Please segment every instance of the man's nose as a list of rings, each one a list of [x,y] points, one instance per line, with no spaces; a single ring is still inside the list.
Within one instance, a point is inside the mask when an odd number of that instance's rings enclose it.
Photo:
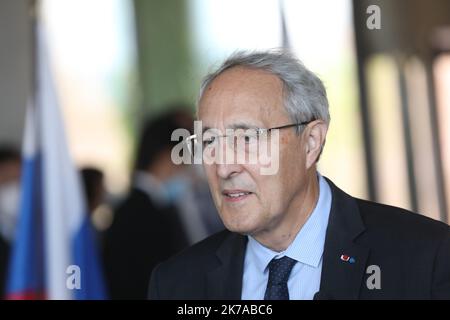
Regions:
[[[242,165],[238,164],[236,156],[235,149],[234,140],[230,139],[230,137],[226,136],[221,140],[220,146],[222,153],[219,157],[221,158],[220,164],[218,163],[216,168],[218,176],[223,179],[226,179],[234,176],[238,174],[242,171]]]
[[[226,164],[217,164],[216,168],[217,174],[219,177],[223,179],[227,179],[233,177],[241,172],[242,172],[242,166],[238,164],[228,164],[224,163]]]

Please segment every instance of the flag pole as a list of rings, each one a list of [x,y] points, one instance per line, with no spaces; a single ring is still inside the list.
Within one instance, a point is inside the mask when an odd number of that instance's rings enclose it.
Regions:
[[[288,32],[287,27],[285,12],[285,5],[284,0],[280,0],[278,1],[279,5],[279,9],[281,24],[282,47],[285,50],[292,50]]]
[[[28,0],[28,12],[30,24],[31,37],[30,41],[31,65],[31,71],[30,92],[29,101],[33,107],[31,108],[35,109],[36,99],[36,94],[38,91],[38,81],[37,77],[38,75],[37,70],[39,55],[37,45],[37,28],[38,18],[40,7],[40,0]]]

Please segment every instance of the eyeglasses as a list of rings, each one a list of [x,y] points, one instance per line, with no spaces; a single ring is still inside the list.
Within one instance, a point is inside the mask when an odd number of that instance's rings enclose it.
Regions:
[[[203,150],[214,147],[220,138],[228,139],[228,143],[234,150],[239,149],[238,146],[244,146],[244,149],[247,153],[251,150],[255,150],[255,148],[261,141],[261,137],[267,138],[270,133],[275,130],[280,130],[293,127],[297,127],[307,125],[315,120],[315,119],[298,123],[290,124],[269,128],[259,128],[235,129],[237,130],[229,129],[233,133],[224,135],[220,134],[220,130],[216,129],[209,129],[202,134],[202,140],[200,145],[198,142],[198,136],[195,134],[186,138],[186,142],[190,153],[193,154],[194,150],[202,146]]]

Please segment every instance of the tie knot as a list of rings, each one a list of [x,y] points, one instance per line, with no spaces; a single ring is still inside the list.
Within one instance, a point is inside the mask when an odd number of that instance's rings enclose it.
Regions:
[[[290,274],[293,267],[297,261],[291,258],[285,256],[279,259],[272,259],[269,264],[269,282],[273,285],[279,285],[286,284],[288,280]]]

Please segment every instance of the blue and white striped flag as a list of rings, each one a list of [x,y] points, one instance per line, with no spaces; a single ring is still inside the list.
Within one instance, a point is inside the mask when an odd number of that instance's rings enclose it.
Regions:
[[[105,299],[105,293],[102,275],[93,230],[91,226],[79,176],[70,156],[50,67],[43,25],[37,20],[35,31],[36,33],[35,86],[31,101],[27,111],[23,150],[23,165],[21,199],[19,222],[11,257],[6,293],[8,299]]]

